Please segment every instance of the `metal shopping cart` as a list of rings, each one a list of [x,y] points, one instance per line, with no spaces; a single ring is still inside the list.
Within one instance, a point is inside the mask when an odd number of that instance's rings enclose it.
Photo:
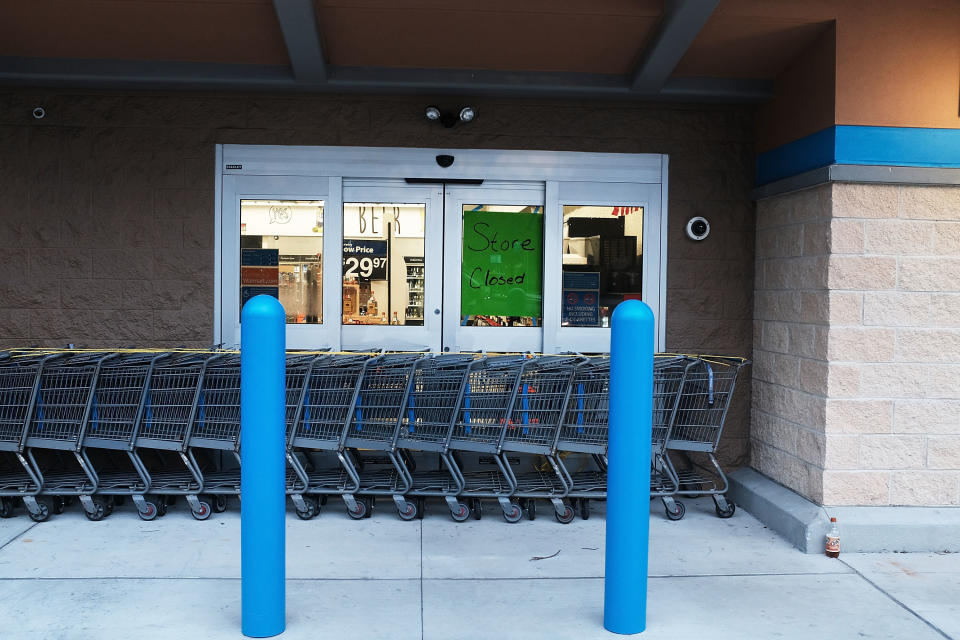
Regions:
[[[666,517],[671,520],[681,520],[685,513],[685,504],[675,499],[679,489],[678,477],[670,459],[666,454],[667,443],[674,428],[680,396],[686,377],[696,361],[684,356],[660,355],[654,359],[652,408],[651,453],[651,497],[660,497],[665,509]]]
[[[376,356],[366,362],[352,409],[348,415],[347,424],[341,439],[341,450],[383,452],[389,460],[392,471],[374,471],[358,469],[360,482],[358,492],[369,497],[371,507],[377,495],[390,495],[402,520],[413,520],[417,515],[417,505],[404,497],[413,485],[409,459],[403,451],[398,451],[396,442],[403,411],[407,404],[413,375],[419,361],[424,358],[424,353],[393,353]],[[351,464],[353,459],[345,456],[346,463]]]
[[[148,452],[154,458],[154,465],[146,464],[151,477],[151,493],[169,499],[184,496],[189,504],[193,518],[205,521],[211,514],[211,505],[197,497],[204,486],[203,473],[190,444],[192,431],[201,402],[205,371],[211,363],[223,357],[222,353],[181,353],[155,364],[149,382],[145,408],[137,428],[136,445],[143,460]]]
[[[578,367],[584,363],[584,358],[573,356],[539,356],[524,366],[501,439],[500,454],[516,488],[514,495],[532,520],[535,516],[537,498],[551,500],[557,521],[566,525],[575,518],[575,510],[564,501],[572,487],[572,481],[556,459],[556,446],[560,426],[564,418],[572,381]],[[515,474],[508,462],[509,453],[542,456],[548,465],[523,474]]]
[[[460,467],[453,459],[448,443],[471,366],[478,356],[474,354],[442,354],[417,361],[410,384],[410,389],[398,428],[395,446],[402,451],[437,452],[442,468],[435,470],[418,470],[409,462],[411,487],[407,495],[415,498],[418,518],[423,518],[426,498],[431,496],[444,498],[454,521],[462,522],[470,516],[470,508],[456,498],[464,490],[465,482]],[[413,456],[405,458],[412,462]]]
[[[338,354],[321,357],[312,363],[301,402],[290,425],[291,431],[288,440],[287,459],[294,476],[288,476],[288,490],[301,518],[311,517],[318,512],[323,496],[340,494],[346,504],[349,517],[356,519],[364,518],[370,511],[367,501],[355,495],[360,487],[359,473],[352,452],[342,447],[346,426],[353,410],[364,372],[373,358],[366,354]],[[323,466],[317,457],[325,452],[336,456],[335,467]],[[312,496],[322,496],[319,501]]]
[[[517,488],[513,473],[505,467],[511,462],[500,455],[500,448],[509,419],[509,412],[519,388],[519,380],[529,359],[522,355],[480,357],[470,364],[454,423],[447,444],[456,471],[464,480],[463,497],[471,500],[476,518],[481,514],[481,498],[497,499],[506,522],[519,522],[523,512],[519,505],[510,500]],[[457,452],[484,453],[497,468],[492,471],[476,471],[465,473]]]
[[[738,372],[750,362],[741,358],[702,356],[693,363],[687,374],[679,400],[674,426],[667,443],[668,450],[687,454],[693,452],[704,454],[712,465],[712,470],[692,464],[689,468],[678,472],[679,495],[712,495],[716,513],[720,518],[729,518],[735,513],[736,505],[724,499],[728,486],[727,479],[715,456],[729,407],[735,389]]]
[[[42,488],[42,479],[24,455],[24,446],[43,367],[49,361],[63,356],[59,353],[28,352],[24,353],[6,353],[0,361],[0,452],[4,452],[2,466],[0,470],[0,517],[9,517],[13,515],[16,497],[22,499],[32,519],[39,521],[47,520],[55,504],[48,498],[36,499]]]
[[[207,503],[215,513],[226,511],[228,496],[240,494],[240,439],[241,421],[240,416],[241,362],[239,353],[230,353],[214,359],[208,363],[203,374],[201,390],[188,439],[189,457],[195,464],[201,454],[206,454],[207,465],[198,465],[203,481],[197,497],[200,504]],[[214,453],[228,453],[226,462]]]
[[[62,511],[65,496],[78,497],[88,518],[99,522],[113,510],[113,500],[94,494],[98,485],[98,476],[84,446],[84,435],[94,406],[95,392],[102,365],[116,357],[116,353],[87,353],[81,352],[47,361],[40,371],[37,389],[24,442],[27,458],[41,482],[40,495],[50,497],[37,513],[30,507],[30,513],[34,520],[41,521],[49,517],[51,503],[56,511]]]
[[[129,495],[136,505],[140,518],[150,521],[166,512],[166,501],[146,495],[151,485],[151,476],[136,448],[137,427],[142,423],[148,400],[151,375],[157,363],[171,357],[166,353],[121,353],[117,357],[102,362],[82,446],[92,458],[98,478],[97,494],[115,500]]]
[[[559,465],[570,486],[568,497],[584,519],[590,518],[590,499],[606,499],[606,481],[609,396],[609,383],[610,361],[608,357],[590,357],[576,368],[571,381],[571,389],[564,417],[555,447]],[[571,461],[577,461],[580,468],[571,471]],[[593,469],[586,469],[592,463]]]

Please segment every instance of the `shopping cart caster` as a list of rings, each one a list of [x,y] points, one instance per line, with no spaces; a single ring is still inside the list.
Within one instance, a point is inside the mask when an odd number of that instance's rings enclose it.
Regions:
[[[464,522],[471,516],[471,510],[466,504],[458,502],[455,508],[451,508],[451,518],[456,522]]]
[[[527,501],[526,506],[527,515],[529,520],[532,521],[536,519],[536,510],[537,512],[536,500],[531,499]]]
[[[479,498],[471,499],[471,512],[475,520],[480,520],[482,517],[482,502]]]
[[[675,521],[681,520],[685,514],[685,507],[683,503],[675,500],[673,509],[665,503],[665,513],[668,520]]]
[[[588,520],[591,514],[591,507],[589,499],[584,498],[579,500],[579,505],[581,517],[584,520]]]
[[[205,501],[200,501],[195,509],[191,504],[191,514],[194,519],[201,521],[207,520],[210,517],[212,510],[209,503]]]
[[[228,496],[224,495],[216,495],[213,499],[212,505],[211,505],[214,512],[219,513],[225,512],[227,510],[228,502]]]
[[[576,512],[574,508],[568,505],[564,505],[563,512],[554,510],[554,514],[557,521],[562,524],[568,524],[572,522],[576,515]]]
[[[398,514],[402,521],[411,521],[417,518],[418,511],[416,503],[408,500],[409,501],[405,501],[405,508],[398,508]]]
[[[47,498],[30,498],[33,502],[32,508],[25,497],[24,501],[31,519],[36,522],[43,522],[49,519],[52,511],[52,502]]]
[[[84,508],[84,515],[90,520],[95,522],[102,520],[112,512],[112,509],[108,500],[99,496],[95,496],[91,500],[92,511],[88,511],[85,505]]]
[[[14,505],[13,500],[7,497],[0,497],[0,518],[4,519],[13,517],[15,514],[15,509]]]
[[[161,514],[157,504],[151,501],[145,501],[142,506],[142,510],[138,504],[138,516],[145,521],[151,521],[157,518]]]
[[[349,517],[355,520],[359,520],[367,517],[369,510],[367,503],[363,498],[356,497],[354,500],[354,507],[348,507],[347,514],[348,512]]]
[[[736,505],[732,502],[728,502],[721,496],[714,498],[715,504],[715,511],[717,516],[724,519],[732,517],[736,510]]]
[[[425,513],[425,507],[426,503],[424,497],[419,497],[416,499],[417,509],[417,519],[423,520]]]
[[[523,511],[519,505],[513,503],[511,511],[504,510],[503,513],[504,520],[509,523],[515,523],[519,521],[522,517]]]
[[[310,520],[319,514],[319,508],[318,503],[315,499],[308,497],[303,497],[304,509],[296,508],[296,515],[302,520]]]
[[[67,503],[65,498],[61,496],[56,496],[53,501],[53,513],[57,515],[63,514],[67,506]]]

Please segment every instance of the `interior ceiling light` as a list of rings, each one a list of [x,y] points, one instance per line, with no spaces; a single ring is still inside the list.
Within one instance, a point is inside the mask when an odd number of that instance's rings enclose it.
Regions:
[[[460,121],[464,122],[468,122],[472,121],[475,117],[475,112],[473,108],[469,106],[466,106],[461,109],[459,113],[459,117]]]
[[[428,120],[435,121],[439,120],[441,117],[441,113],[439,109],[435,106],[428,106],[425,110],[425,115]]]

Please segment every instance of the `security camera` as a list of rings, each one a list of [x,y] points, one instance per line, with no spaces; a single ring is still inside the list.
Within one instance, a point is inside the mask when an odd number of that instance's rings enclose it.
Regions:
[[[43,119],[46,115],[43,107],[35,107],[32,112],[34,119]]]
[[[436,156],[436,161],[439,166],[443,168],[447,168],[451,166],[454,162],[454,156],[445,154],[441,154]]]
[[[710,232],[710,225],[707,219],[700,216],[696,216],[687,221],[686,228],[686,235],[692,240],[697,241],[701,241],[707,238]]]

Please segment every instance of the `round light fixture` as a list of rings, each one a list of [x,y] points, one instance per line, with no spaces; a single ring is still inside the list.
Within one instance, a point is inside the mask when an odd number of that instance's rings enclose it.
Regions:
[[[425,116],[428,120],[435,121],[439,120],[441,118],[441,114],[440,109],[435,106],[428,106],[425,110]]]
[[[460,121],[465,122],[469,122],[473,120],[476,115],[475,111],[472,107],[466,106],[461,109],[459,113],[459,117]]]

